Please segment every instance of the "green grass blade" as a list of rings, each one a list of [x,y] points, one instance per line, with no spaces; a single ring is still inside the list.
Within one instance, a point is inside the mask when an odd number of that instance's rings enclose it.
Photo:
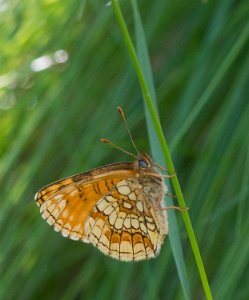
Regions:
[[[249,23],[247,23],[240,34],[237,40],[225,58],[223,62],[215,74],[215,76],[211,79],[209,84],[204,91],[197,103],[191,111],[179,130],[177,134],[172,141],[171,146],[172,151],[175,150],[179,142],[190,128],[196,118],[207,103],[211,95],[222,79],[229,68],[242,50],[249,37]]]
[[[146,81],[149,87],[150,92],[153,103],[157,112],[156,96],[153,79],[151,67],[149,61],[149,57],[147,48],[145,38],[144,32],[139,12],[136,1],[130,1],[133,9],[136,37],[136,45],[139,61]],[[183,256],[183,252],[180,240],[179,232],[177,223],[175,213],[174,211],[170,211],[169,221],[170,225],[170,231],[169,238],[173,254],[177,268],[185,299],[191,299],[190,295],[190,291],[189,284],[187,279],[187,275],[186,268]],[[158,164],[163,164],[163,155],[160,149],[160,143],[156,134],[153,123],[146,105],[145,105],[147,125],[149,134],[150,143],[150,147],[153,155],[157,160]],[[172,200],[168,197],[167,201],[168,205],[173,205]],[[157,294],[154,288],[153,292],[149,292],[149,295]]]
[[[144,77],[133,45],[130,37],[123,17],[117,1],[112,0],[113,8],[120,27],[128,50],[133,64],[138,77],[144,98],[149,111],[151,115],[151,118],[158,136],[164,156],[167,167],[170,175],[175,174],[175,170],[167,144],[155,109],[152,101],[149,89],[147,85]],[[193,252],[202,282],[204,291],[207,299],[212,299],[212,295],[210,289],[206,274],[202,260],[199,249],[188,212],[186,211],[182,213],[186,228],[189,237]],[[179,182],[177,176],[172,177],[172,182],[180,207],[186,208],[185,202]]]
[[[180,254],[175,251],[183,250],[188,283],[192,299],[204,299],[205,297],[181,214],[168,211],[169,223],[169,235],[158,258],[135,263],[122,263],[105,256],[91,245],[63,238],[44,222],[34,201],[34,194],[41,187],[55,180],[110,163],[131,160],[124,154],[98,141],[105,136],[131,152],[131,145],[116,108],[119,104],[124,108],[129,126],[139,149],[147,151],[150,142],[154,160],[163,165],[164,161],[159,140],[154,134],[154,126],[150,118],[150,113],[143,101],[137,78],[129,59],[117,21],[113,14],[113,7],[102,1],[27,1],[2,1],[0,8],[0,45],[0,176],[1,180],[0,239],[0,299],[7,299],[141,299],[170,299],[178,300],[186,298],[177,271]],[[184,195],[200,249],[214,299],[239,300],[247,299],[249,294],[248,275],[248,222],[247,213],[249,209],[248,148],[249,108],[248,96],[249,68],[248,38],[241,39],[248,22],[249,2],[228,0],[212,1],[137,1],[143,25],[139,30],[139,18],[132,15],[132,5],[136,2],[119,0],[128,28],[132,28],[134,19],[136,27],[133,35],[139,60],[153,101],[155,99],[153,81],[157,96],[155,110],[165,132]],[[30,68],[36,58],[47,57],[53,62],[60,49],[67,53],[67,60],[53,65],[38,72]],[[209,96],[204,105],[186,128],[186,121],[194,110],[195,106],[208,91]],[[181,247],[173,251],[169,245],[169,239],[180,234]],[[171,143],[182,130],[185,132],[172,150]],[[144,134],[147,121],[149,140]],[[172,216],[177,218],[178,226],[173,223]],[[216,83],[208,90],[215,77]],[[146,44],[142,35],[143,29],[146,37]],[[152,77],[150,67],[157,76]],[[147,43],[150,55],[148,64]],[[172,199],[165,199],[168,206]],[[231,53],[230,59],[224,64]]]

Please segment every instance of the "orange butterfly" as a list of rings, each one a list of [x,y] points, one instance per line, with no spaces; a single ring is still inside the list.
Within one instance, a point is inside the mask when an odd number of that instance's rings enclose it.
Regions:
[[[44,219],[65,237],[92,244],[105,254],[119,260],[128,261],[136,261],[156,257],[159,253],[165,237],[168,232],[168,226],[166,209],[175,207],[165,207],[164,196],[167,192],[167,188],[164,182],[165,175],[160,174],[156,168],[157,166],[147,154],[143,153],[136,156],[105,139],[101,140],[135,157],[135,162],[119,163],[114,163],[66,178],[50,184],[38,191],[35,196],[36,202],[40,208],[40,213]],[[118,107],[134,147],[137,149],[129,131],[122,108]]]

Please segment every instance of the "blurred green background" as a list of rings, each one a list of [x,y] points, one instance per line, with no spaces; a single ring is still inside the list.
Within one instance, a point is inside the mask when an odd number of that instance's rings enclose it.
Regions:
[[[120,104],[126,112],[128,123],[139,149],[150,153],[142,95],[116,20],[108,1],[0,0],[0,183],[0,299],[185,299],[168,238],[165,242],[160,255],[157,259],[138,263],[122,263],[105,256],[92,246],[66,239],[51,229],[41,217],[33,198],[36,191],[43,186],[55,180],[111,162],[131,160],[125,154],[99,142],[100,138],[107,137],[131,151],[132,147],[116,109]],[[152,66],[160,118],[173,158],[196,234],[214,299],[249,299],[248,273],[249,263],[248,209],[249,169],[249,1],[214,0],[206,1],[144,1],[137,1],[143,24]],[[187,272],[187,284],[190,290],[190,299],[205,299],[195,262],[180,213],[176,213]],[[120,4],[130,31],[134,39],[134,22],[131,2],[123,0]]]

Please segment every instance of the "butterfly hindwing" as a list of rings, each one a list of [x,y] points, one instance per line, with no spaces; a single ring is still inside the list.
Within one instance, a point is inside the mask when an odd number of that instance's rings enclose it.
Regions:
[[[168,228],[160,226],[158,217],[158,213],[143,192],[143,188],[136,178],[128,178],[121,181],[107,194],[99,200],[92,210],[87,220],[85,229],[88,239],[92,244],[100,249],[104,253],[111,256],[116,259],[128,261],[133,260],[141,260],[156,256],[159,252]],[[160,213],[166,217],[166,215],[162,210]]]

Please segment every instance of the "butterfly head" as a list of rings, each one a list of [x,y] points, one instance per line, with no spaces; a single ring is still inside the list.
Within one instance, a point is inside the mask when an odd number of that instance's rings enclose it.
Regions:
[[[145,171],[149,171],[154,170],[154,165],[152,159],[145,153],[140,153],[137,159],[138,166],[140,170]]]

